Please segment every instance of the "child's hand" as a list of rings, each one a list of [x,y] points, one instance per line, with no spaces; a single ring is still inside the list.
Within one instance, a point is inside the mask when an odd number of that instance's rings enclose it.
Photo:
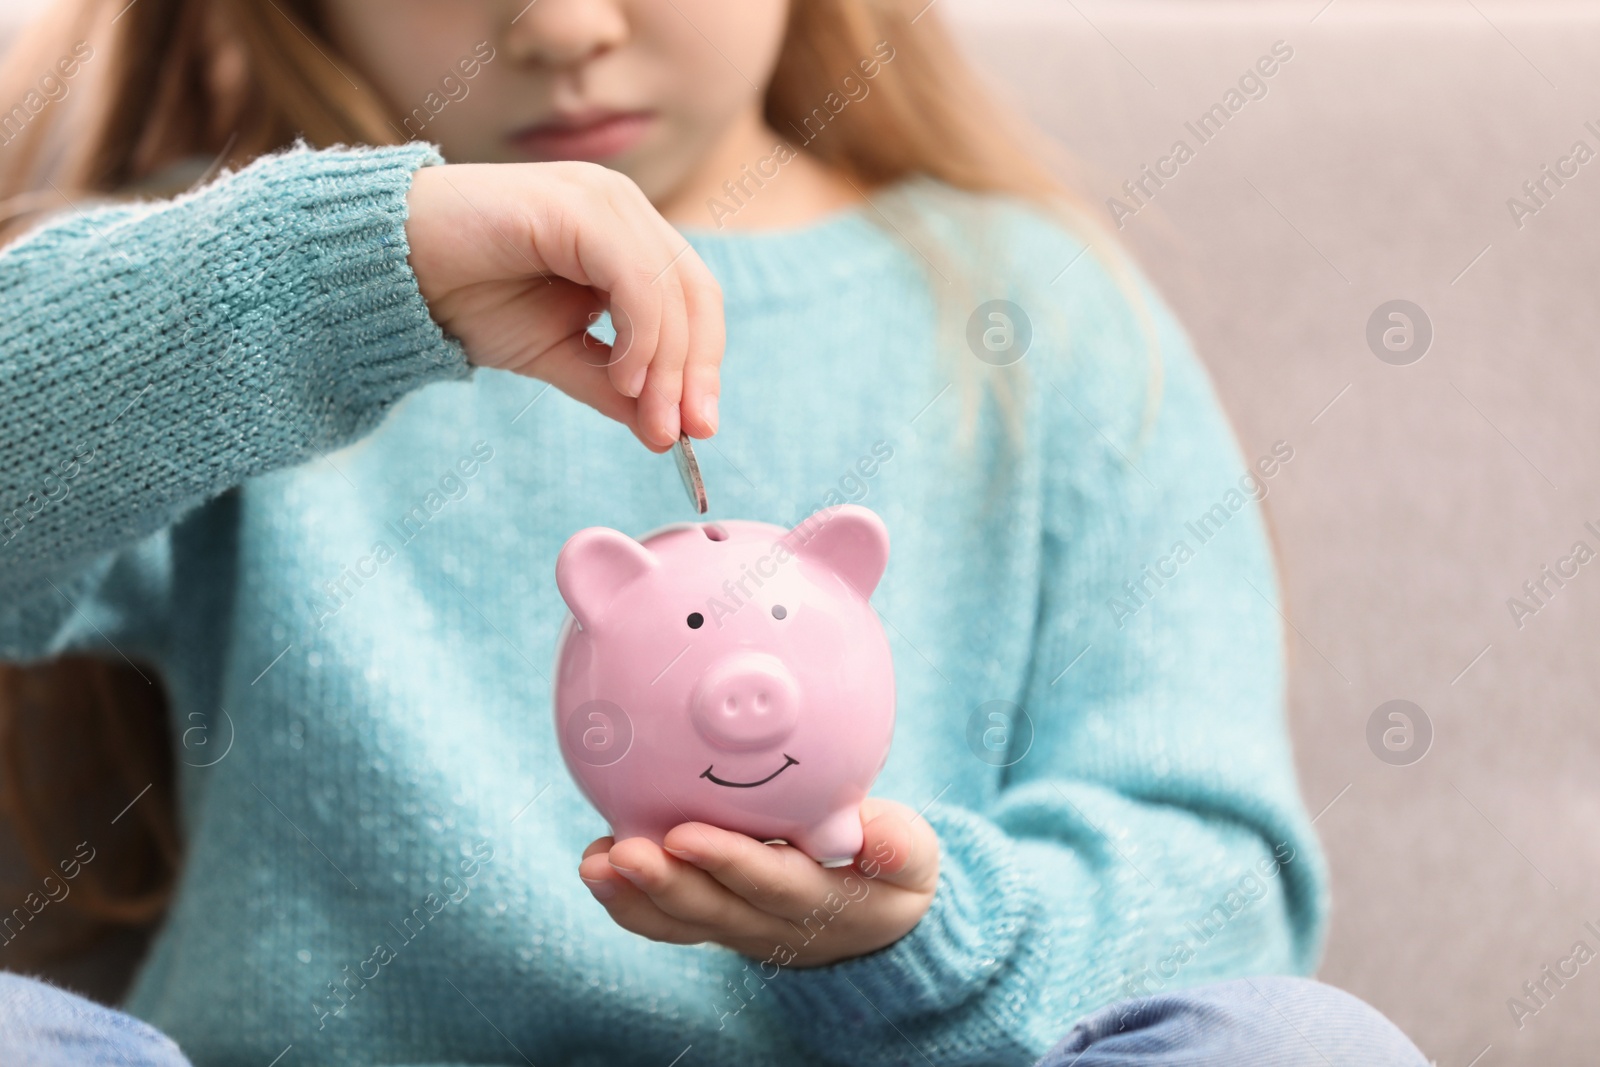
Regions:
[[[767,845],[747,836],[694,821],[676,826],[665,837],[666,851],[644,838],[599,838],[585,850],[579,874],[620,926],[656,941],[686,945],[713,941],[753,957],[799,967],[815,966],[861,955],[893,943],[913,928],[930,906],[937,884],[939,844],[932,827],[902,803],[868,797],[861,809],[865,839],[854,866],[828,869],[789,845]]]
[[[627,426],[653,451],[664,451],[677,441],[680,427],[697,438],[714,434],[724,331],[721,289],[701,260],[629,178],[596,164],[560,163],[423,167],[415,173],[408,200],[410,261],[434,320],[464,343],[470,362],[543,379]],[[597,342],[585,331],[607,307],[618,334],[614,349]]]

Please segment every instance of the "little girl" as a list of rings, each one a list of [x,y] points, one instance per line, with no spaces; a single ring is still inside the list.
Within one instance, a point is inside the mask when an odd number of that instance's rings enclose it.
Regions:
[[[1167,309],[990,106],[923,0],[64,0],[9,59],[0,181],[12,241],[0,256],[0,621],[8,795],[37,873],[0,911],[0,961],[20,959],[45,905],[162,922],[119,1013],[16,974],[0,979],[0,1062],[57,1064],[1421,1064],[1421,1054],[1370,1007],[1311,980],[1327,914],[1324,866],[1291,769],[1276,580],[1261,517],[1235,486],[1269,476],[1285,455],[1241,456],[1202,368]],[[565,771],[550,720],[550,660],[565,611],[552,575],[564,539],[594,524],[638,534],[691,515],[669,456],[682,431],[697,439],[716,514],[792,525],[840,501],[866,502],[893,532],[891,563],[873,598],[893,646],[899,707],[893,750],[861,814],[866,842],[854,865],[825,869],[793,848],[687,822],[665,840],[613,840]],[[68,775],[104,765],[95,808]]]

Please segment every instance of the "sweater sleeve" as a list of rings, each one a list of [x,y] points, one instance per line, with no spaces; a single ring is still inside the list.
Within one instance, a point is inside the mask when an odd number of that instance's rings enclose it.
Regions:
[[[1074,272],[1064,317],[1073,327],[1068,361],[1031,356],[1042,498],[1041,589],[1031,662],[994,800],[979,809],[933,802],[923,814],[941,838],[941,873],[931,909],[912,931],[883,950],[832,965],[792,971],[773,984],[789,1025],[826,1060],[859,1064],[1028,1064],[1040,1057],[1085,1014],[1112,1002],[1245,974],[1311,972],[1319,956],[1326,910],[1323,860],[1297,789],[1285,719],[1284,637],[1274,568],[1247,466],[1205,373],[1181,329],[1142,279],[1127,283],[1143,294],[1161,359],[1152,370],[1137,301],[1106,271],[1084,264]],[[1148,385],[1164,378],[1155,415],[1143,418]]]
[[[83,601],[112,586],[147,604],[159,601],[166,529],[190,511],[254,475],[314,459],[372,430],[400,397],[429,382],[471,376],[463,349],[432,321],[407,260],[407,195],[414,169],[443,161],[432,146],[413,144],[392,148],[311,150],[299,145],[172,201],[65,210],[0,251],[0,462],[0,654],[15,661],[58,654],[103,631]]]

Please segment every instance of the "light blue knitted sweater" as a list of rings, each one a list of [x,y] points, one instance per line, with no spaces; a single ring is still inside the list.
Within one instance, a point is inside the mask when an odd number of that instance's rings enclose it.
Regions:
[[[651,1064],[1027,1064],[1102,1003],[1227,976],[1312,969],[1326,913],[1323,863],[1296,788],[1286,730],[1278,591],[1254,489],[1293,455],[1243,458],[1187,340],[1142,280],[1162,358],[1160,405],[1146,418],[1152,371],[1130,293],[1074,237],[1020,206],[913,181],[874,200],[923,211],[927,227],[886,226],[865,206],[790,232],[689,234],[726,292],[728,335],[720,434],[701,450],[716,516],[793,523],[827,502],[861,500],[885,518],[894,548],[875,600],[893,647],[899,706],[893,749],[874,791],[922,810],[943,843],[938,893],[921,924],[891,947],[828,967],[774,970],[722,947],[657,945],[616,927],[575,875],[582,847],[608,830],[564,771],[550,719],[549,664],[565,610],[552,581],[557,550],[575,530],[600,523],[637,534],[690,516],[671,460],[542,382],[470,367],[431,320],[406,263],[405,196],[412,170],[439,157],[415,145],[370,151],[295,152],[267,159],[177,201],[62,214],[0,255],[0,656],[30,662],[72,649],[149,664],[171,696],[187,857],[177,899],[126,1006],[177,1039],[196,1064]],[[1027,309],[1034,333],[1025,359],[1002,371],[967,351],[967,311],[997,297]],[[959,298],[960,220],[979,220],[999,272]],[[1020,390],[1015,424],[983,384],[1003,374]],[[965,396],[977,397],[973,439],[957,433]]]

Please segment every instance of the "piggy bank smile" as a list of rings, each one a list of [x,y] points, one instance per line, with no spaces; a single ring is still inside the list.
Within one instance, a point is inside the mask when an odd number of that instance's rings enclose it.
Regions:
[[[737,782],[725,780],[714,775],[710,766],[700,775],[717,785],[734,788],[750,788],[764,784],[774,779],[790,766],[797,765],[799,761],[784,753],[785,763],[766,777],[756,781],[748,782]]]
[[[569,538],[557,560],[555,581],[571,613],[557,646],[553,709],[561,755],[579,788],[610,825],[617,840],[640,835],[660,844],[668,829],[685,822],[704,822],[763,840],[782,839],[829,867],[850,863],[862,845],[860,806],[887,757],[894,721],[894,680],[889,643],[869,599],[888,565],[888,534],[880,518],[864,507],[844,505],[817,513],[792,529],[750,521],[672,524],[636,540],[618,531],[594,526]],[[784,773],[804,763],[805,774]]]

